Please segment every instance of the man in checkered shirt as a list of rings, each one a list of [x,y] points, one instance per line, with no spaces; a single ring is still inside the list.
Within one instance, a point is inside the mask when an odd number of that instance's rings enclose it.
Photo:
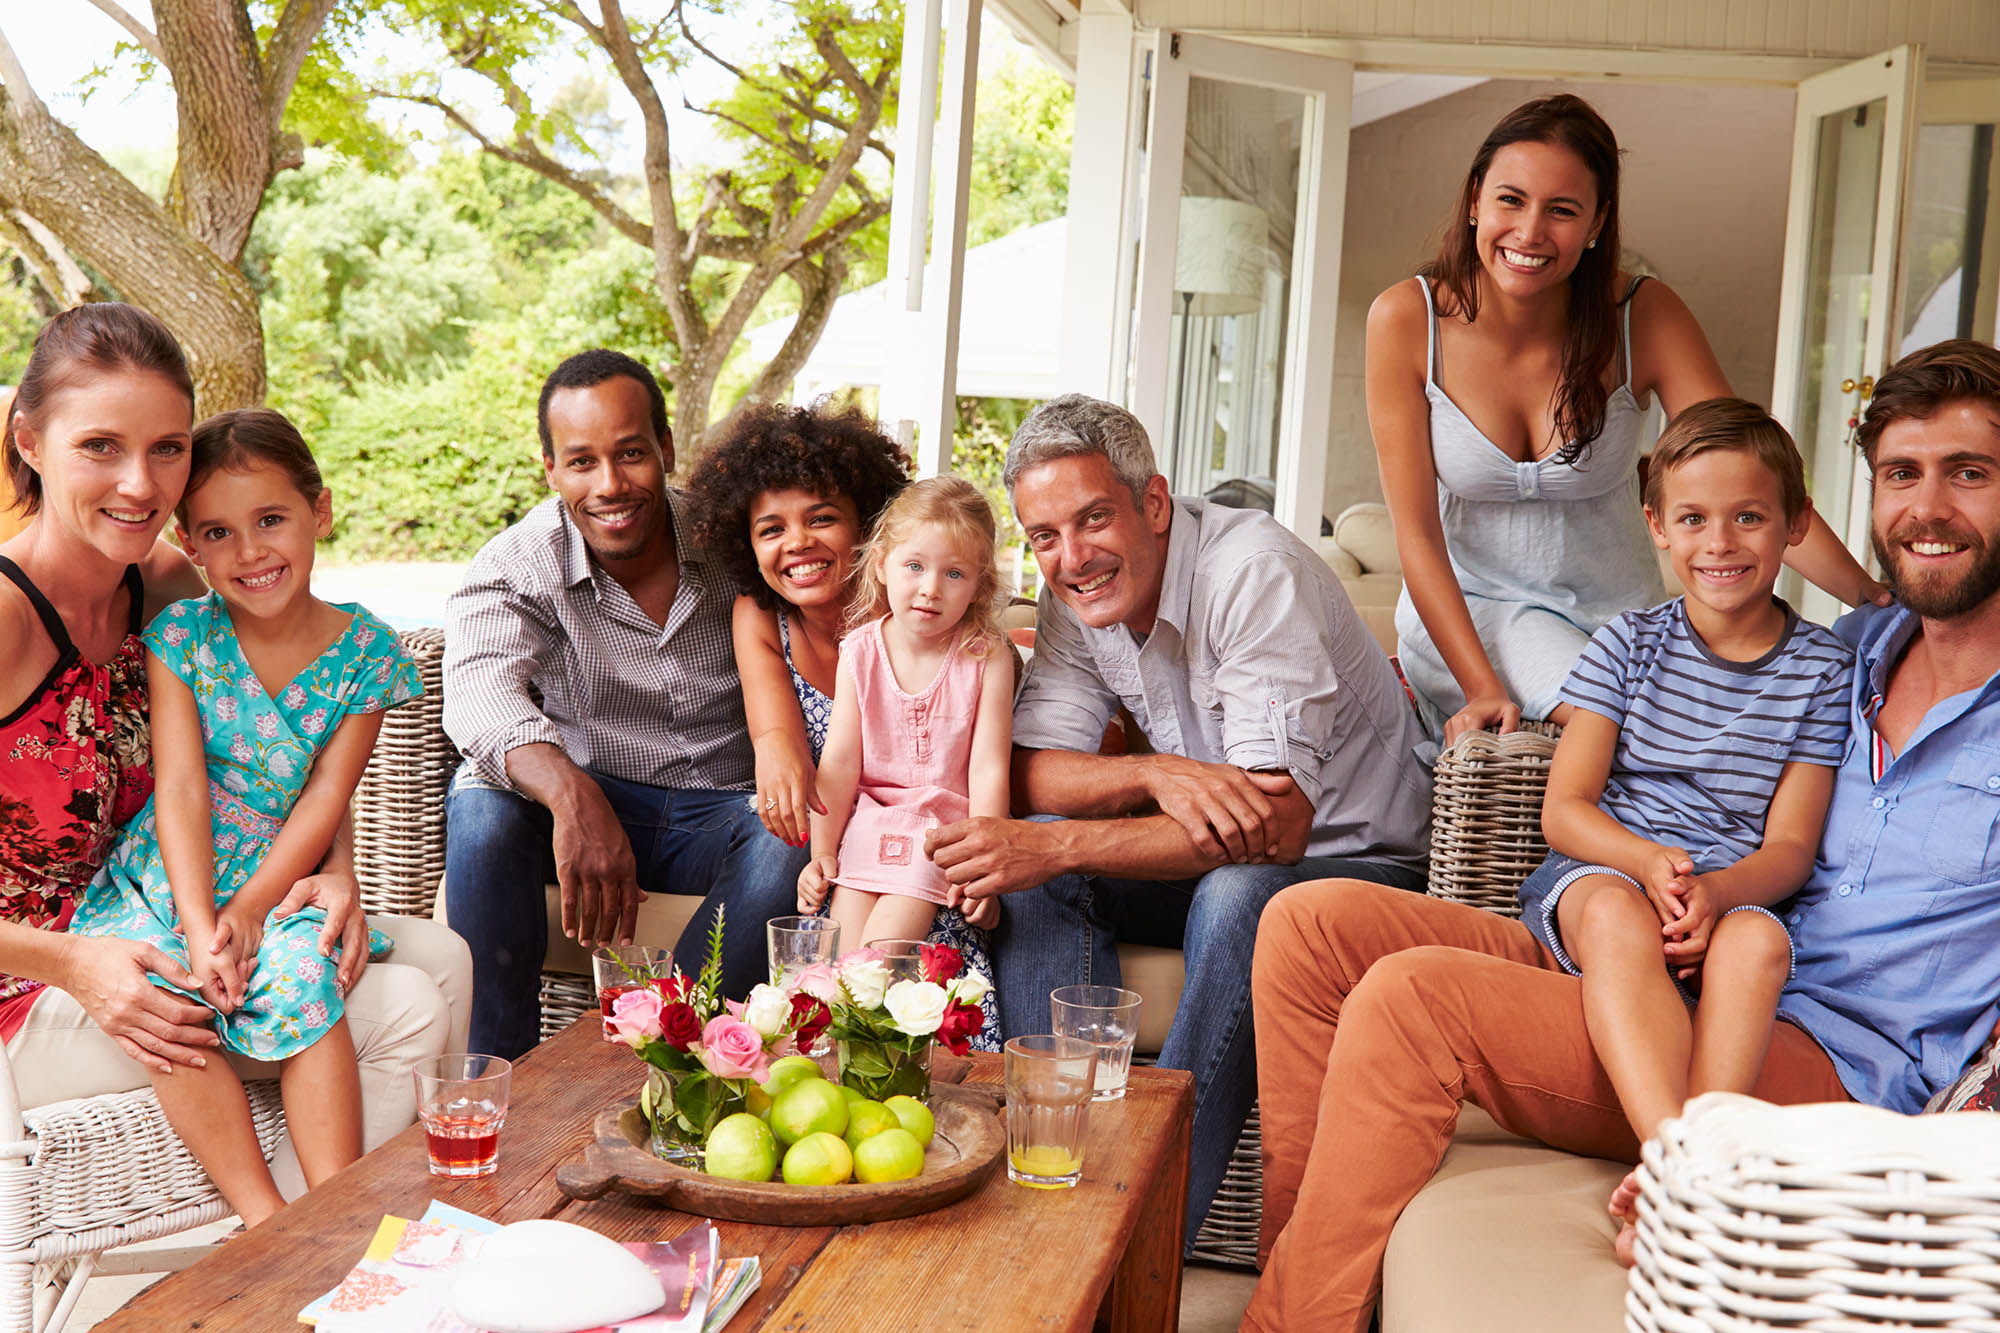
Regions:
[[[650,371],[628,356],[598,348],[566,359],[543,385],[537,410],[542,459],[554,495],[486,544],[448,605],[444,725],[466,758],[448,800],[447,901],[451,925],[468,941],[475,963],[471,1048],[512,1058],[538,1042],[540,970],[547,946],[544,887],[552,876],[561,888],[563,930],[585,947],[632,940],[641,891],[706,895],[676,948],[676,962],[691,976],[698,968],[714,913],[725,905],[724,989],[738,995],[766,977],[764,922],[794,908],[796,879],[808,855],[766,833],[751,806],[754,768],[729,630],[733,588],[691,543],[682,493],[666,484],[673,451],[662,392]]]

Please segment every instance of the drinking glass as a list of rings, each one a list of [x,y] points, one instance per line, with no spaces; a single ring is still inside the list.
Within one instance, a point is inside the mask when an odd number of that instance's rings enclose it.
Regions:
[[[1134,990],[1102,985],[1069,985],[1051,992],[1051,1026],[1054,1034],[1079,1038],[1093,1043],[1097,1049],[1093,1101],[1117,1099],[1124,1097],[1137,1032],[1142,996]]]
[[[818,963],[831,964],[838,955],[840,926],[830,918],[792,915],[771,918],[767,924],[768,953],[772,985],[787,986],[798,974]]]
[[[641,988],[653,980],[671,975],[673,964],[671,950],[638,945],[600,946],[591,955],[593,973],[601,1014],[603,1040],[620,1041],[610,1022],[615,1002],[622,994]]]
[[[921,950],[926,942],[921,940],[880,939],[868,941],[865,946],[879,951],[884,955],[884,961],[889,973],[889,984],[904,980],[922,981]]]
[[[1097,1047],[1089,1041],[1057,1034],[1014,1037],[1004,1047],[1009,1179],[1036,1188],[1071,1188],[1080,1181],[1083,1164],[1085,1126],[1093,1092]]]
[[[420,1062],[414,1069],[419,1117],[426,1133],[430,1175],[450,1177],[476,1177],[491,1174],[497,1166],[497,1139],[508,1109],[511,1063],[502,1057],[460,1053],[440,1055]]]

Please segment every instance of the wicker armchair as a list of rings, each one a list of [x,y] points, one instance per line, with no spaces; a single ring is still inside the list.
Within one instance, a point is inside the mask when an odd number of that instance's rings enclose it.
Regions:
[[[143,1090],[61,1102],[23,1111],[10,1063],[0,1047],[0,1331],[60,1330],[87,1280],[96,1273],[172,1271],[201,1252],[148,1252],[143,1263],[100,1259],[107,1250],[188,1230],[226,1217],[232,1211],[169,1126],[152,1091]],[[278,1083],[260,1080],[246,1085],[259,1142],[268,1161],[284,1131]]]
[[[1439,759],[1435,768],[1429,894],[1518,918],[1518,887],[1545,860],[1549,849],[1541,833],[1541,806],[1560,726],[1530,721],[1522,729],[1497,736],[1482,730],[1463,734]]]
[[[1658,1333],[1687,1329],[1724,1333],[1773,1328],[1817,1330],[2000,1328],[2000,1119],[1980,1112],[1913,1117],[1853,1104],[1778,1107],[1739,1095],[1715,1093],[1697,1099],[1644,1148],[1636,1257],[1626,1303],[1628,1331]]]

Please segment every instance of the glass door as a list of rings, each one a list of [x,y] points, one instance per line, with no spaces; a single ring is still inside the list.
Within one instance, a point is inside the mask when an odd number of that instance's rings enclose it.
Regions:
[[[1991,343],[1994,339],[2000,283],[2000,164],[1995,152],[2000,146],[2000,79],[1927,81],[1921,92],[1919,120],[1903,227],[1899,305],[1892,359],[1945,339],[1968,338]]]
[[[1146,133],[1129,402],[1152,436],[1159,466],[1178,495],[1211,495],[1223,503],[1265,508],[1310,541],[1321,529],[1352,75],[1347,62],[1210,38],[1162,31],[1153,54],[1151,104]]]
[[[1819,511],[1860,559],[1869,559],[1868,489],[1851,442],[1853,421],[1860,415],[1877,375],[1893,357],[1900,234],[1916,123],[1913,111],[1922,75],[1922,49],[1911,44],[1805,80],[1798,91],[1773,403],[1773,414],[1791,430],[1805,458],[1812,495]],[[1788,573],[1786,592],[1808,617],[1826,622],[1841,611],[1834,599]]]

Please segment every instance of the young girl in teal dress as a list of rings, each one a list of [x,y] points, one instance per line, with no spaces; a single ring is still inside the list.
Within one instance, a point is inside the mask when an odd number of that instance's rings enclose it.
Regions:
[[[228,1050],[278,1063],[286,1120],[309,1188],[359,1157],[363,1138],[357,1066],[333,959],[319,950],[325,914],[316,908],[266,920],[292,883],[313,873],[335,839],[379,731],[382,711],[418,696],[422,688],[393,631],[359,606],[322,603],[309,589],[315,542],[330,531],[331,498],[302,439],[282,414],[249,409],[215,416],[195,429],[189,483],[178,512],[177,538],[215,590],[207,597],[174,603],[144,633],[156,784],[154,797],[129,823],[80,905],[71,931],[149,942],[187,966]],[[283,1206],[257,1140],[241,1084],[227,1062],[153,1077],[167,1117],[247,1225]]]

